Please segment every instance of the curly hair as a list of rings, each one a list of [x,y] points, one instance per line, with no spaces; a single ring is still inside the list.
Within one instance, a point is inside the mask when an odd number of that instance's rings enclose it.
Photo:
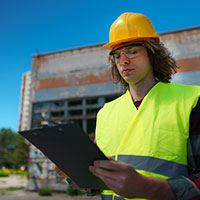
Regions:
[[[171,54],[164,45],[164,44],[160,42],[148,41],[142,41],[141,44],[146,48],[151,65],[153,69],[153,73],[156,81],[161,81],[167,83],[169,83],[172,75],[176,72],[179,67],[176,65],[176,61],[175,60],[172,56]],[[109,65],[110,63],[110,69],[114,84],[121,83],[123,90],[127,90],[129,87],[129,85],[120,75],[115,62],[112,55],[109,55],[108,60]]]

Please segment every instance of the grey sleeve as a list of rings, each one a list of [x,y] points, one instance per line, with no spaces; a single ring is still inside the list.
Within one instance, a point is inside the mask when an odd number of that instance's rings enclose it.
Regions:
[[[185,200],[196,199],[200,199],[200,191],[195,184],[195,183],[188,178],[186,177],[180,177],[178,178],[168,179],[168,182],[172,188],[175,193],[178,200]]]

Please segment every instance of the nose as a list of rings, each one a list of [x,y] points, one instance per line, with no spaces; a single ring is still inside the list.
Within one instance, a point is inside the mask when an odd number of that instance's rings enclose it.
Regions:
[[[126,57],[124,53],[122,53],[120,57],[120,63],[123,65],[127,65],[129,63],[129,59]]]
[[[121,61],[121,65],[125,66],[126,65],[129,63],[126,61],[122,62]]]

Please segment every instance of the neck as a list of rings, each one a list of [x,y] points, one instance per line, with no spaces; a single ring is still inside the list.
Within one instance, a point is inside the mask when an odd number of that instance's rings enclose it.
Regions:
[[[148,81],[147,81],[144,83],[140,82],[135,84],[129,84],[129,87],[131,95],[134,101],[139,101],[145,97],[146,95],[156,83],[157,83],[155,79],[152,80]]]

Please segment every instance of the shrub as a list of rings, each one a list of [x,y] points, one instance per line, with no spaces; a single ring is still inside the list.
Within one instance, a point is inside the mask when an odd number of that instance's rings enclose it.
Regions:
[[[51,190],[49,189],[40,189],[38,193],[40,196],[51,196],[52,194]]]
[[[10,175],[9,172],[8,172],[5,170],[0,170],[0,177],[8,177]]]
[[[75,189],[75,188],[70,185],[69,186],[68,184],[66,193],[70,196],[75,196],[80,195],[78,196],[83,195],[85,194],[85,191]]]
[[[9,191],[13,191],[20,190],[24,190],[25,188],[21,186],[19,187],[10,187],[6,189]]]
[[[27,176],[27,171],[19,169],[12,169],[11,171],[10,169],[10,174],[18,175]]]

